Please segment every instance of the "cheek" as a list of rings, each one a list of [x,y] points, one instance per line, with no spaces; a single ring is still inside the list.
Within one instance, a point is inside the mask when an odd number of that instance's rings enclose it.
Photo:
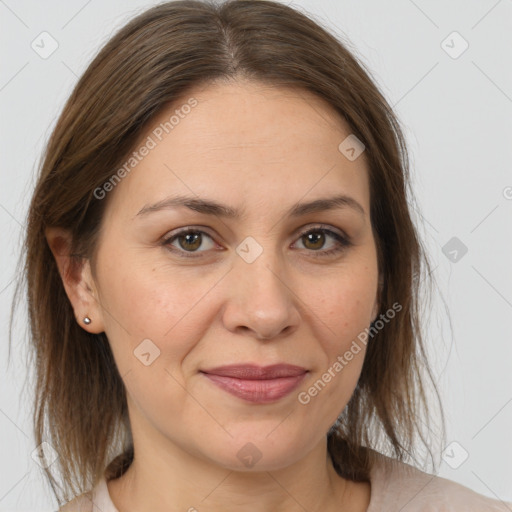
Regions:
[[[369,326],[377,290],[377,273],[366,266],[362,266],[360,270],[349,268],[340,271],[329,279],[324,280],[323,286],[314,293],[311,293],[312,288],[304,292],[304,296],[308,297],[307,302],[308,306],[321,321],[329,334],[326,338],[330,340],[330,353],[333,349],[340,350],[361,332]]]
[[[376,291],[376,279],[369,271],[359,273],[355,272],[345,277],[342,272],[329,281],[329,285],[324,288],[322,293],[308,295],[308,305],[315,308],[314,312],[317,319],[315,323],[317,330],[314,335],[321,346],[322,355],[317,361],[314,373],[306,386],[302,387],[298,402],[304,405],[313,417],[320,418],[323,424],[330,426],[341,413],[352,396],[360,376],[366,352],[366,338],[360,335],[368,328],[371,318],[371,312]]]
[[[134,358],[141,344],[146,340],[151,340],[155,347],[146,341],[147,346],[156,353],[160,352],[155,362],[170,368],[178,365],[192,347],[194,340],[201,339],[201,334],[208,326],[209,317],[204,307],[205,302],[199,300],[215,285],[211,278],[195,280],[192,287],[190,277],[183,273],[175,272],[171,274],[167,269],[125,257],[114,265],[109,263],[112,259],[99,261],[98,279],[101,285],[101,300],[106,333],[117,361],[125,372],[138,362]]]

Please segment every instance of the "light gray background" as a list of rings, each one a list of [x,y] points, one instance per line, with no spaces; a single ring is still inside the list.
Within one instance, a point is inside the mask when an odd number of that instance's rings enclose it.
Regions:
[[[435,297],[428,341],[448,420],[448,443],[457,442],[449,448],[439,474],[491,497],[512,500],[512,374],[512,273],[511,269],[512,239],[512,5],[512,0],[451,1],[297,0],[292,3],[308,12],[335,33],[349,39],[397,113],[405,129],[410,149],[415,192],[422,212],[417,217],[441,292]],[[0,209],[0,323],[2,327],[0,350],[0,511],[49,511],[57,508],[42,480],[41,471],[30,455],[34,448],[31,426],[30,395],[21,393],[27,373],[25,365],[26,316],[18,314],[11,365],[7,368],[7,329],[16,267],[25,215],[40,154],[64,103],[78,77],[107,38],[131,17],[156,2],[77,0],[65,2],[0,0],[1,71],[0,76],[1,142]],[[45,60],[30,47],[45,30],[58,42],[58,49]],[[453,236],[457,237],[469,250],[454,263],[441,250]],[[450,57],[443,46],[453,53],[461,49],[462,40],[450,35],[456,30],[470,46],[457,58]],[[455,470],[465,453],[470,456]]]

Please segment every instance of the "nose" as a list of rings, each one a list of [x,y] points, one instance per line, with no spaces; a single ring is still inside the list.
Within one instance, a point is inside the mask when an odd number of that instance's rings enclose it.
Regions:
[[[258,339],[266,340],[276,338],[285,334],[289,335],[297,329],[300,319],[300,313],[298,308],[300,301],[293,290],[293,286],[289,277],[282,269],[277,258],[270,255],[270,250],[265,250],[253,263],[248,263],[238,256],[235,260],[234,267],[229,274],[229,281],[226,285],[227,293],[227,299],[223,311],[223,321],[225,328],[232,332],[239,334],[250,333]]]

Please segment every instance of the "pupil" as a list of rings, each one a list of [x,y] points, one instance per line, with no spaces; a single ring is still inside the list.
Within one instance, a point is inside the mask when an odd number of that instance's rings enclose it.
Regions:
[[[308,243],[312,242],[315,247],[312,248],[316,249],[321,248],[323,245],[323,240],[324,234],[322,233],[313,234],[315,233],[308,233],[310,234],[306,235]],[[318,245],[319,240],[321,242],[318,247]]]
[[[197,233],[189,233],[181,237],[185,239],[185,243],[188,247],[184,247],[182,243],[180,241],[180,245],[181,245],[183,249],[197,249],[201,244],[201,235]]]

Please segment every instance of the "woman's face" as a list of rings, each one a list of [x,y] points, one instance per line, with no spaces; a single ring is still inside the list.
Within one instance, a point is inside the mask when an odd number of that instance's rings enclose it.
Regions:
[[[182,101],[160,115],[137,147],[137,163],[111,191],[98,247],[93,290],[102,308],[88,312],[93,320],[89,330],[105,331],[126,388],[134,442],[157,457],[166,446],[233,469],[278,469],[299,460],[320,443],[352,395],[363,365],[365,346],[339,369],[337,362],[377,314],[378,271],[376,249],[370,222],[369,188],[365,154],[349,159],[337,148],[351,132],[323,101],[308,93],[247,82],[197,88]],[[261,367],[278,364],[295,365],[297,373],[285,368],[283,373],[214,370],[226,365],[253,365]],[[180,206],[167,202],[180,196]]]

